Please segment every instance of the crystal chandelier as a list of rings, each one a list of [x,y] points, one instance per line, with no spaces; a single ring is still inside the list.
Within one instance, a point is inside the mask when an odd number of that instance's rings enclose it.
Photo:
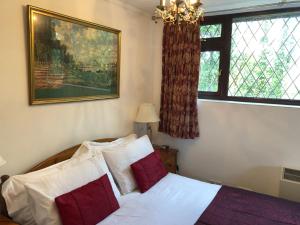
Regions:
[[[181,22],[185,22],[193,24],[195,24],[200,20],[198,19],[203,17],[204,11],[202,7],[201,6],[202,4],[200,0],[160,0],[160,5],[156,7],[155,12],[153,18],[153,20],[157,21],[157,19],[162,19],[164,23],[175,23],[180,24]]]

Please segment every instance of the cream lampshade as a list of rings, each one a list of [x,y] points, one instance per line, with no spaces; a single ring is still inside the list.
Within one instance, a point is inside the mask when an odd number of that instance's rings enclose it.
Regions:
[[[144,103],[142,104],[141,104],[138,110],[137,116],[136,117],[135,122],[144,123],[150,123],[159,122],[159,117],[157,115],[153,104],[149,103]]]
[[[6,162],[0,155],[0,167],[6,164]]]
[[[158,116],[156,112],[153,104],[149,103],[144,103],[142,104],[141,104],[138,110],[137,116],[136,117],[135,122],[140,123],[146,123],[147,125],[147,129],[150,140],[152,139],[152,129],[150,123],[160,122],[158,121],[160,121]]]

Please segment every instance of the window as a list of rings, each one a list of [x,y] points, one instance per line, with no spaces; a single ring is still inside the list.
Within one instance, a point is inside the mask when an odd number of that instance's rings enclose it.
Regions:
[[[221,37],[221,31],[222,27],[221,24],[210,24],[212,25],[207,25],[201,26],[200,31],[201,29],[201,38],[214,38]]]
[[[219,67],[220,59],[220,52],[218,51],[203,51],[205,52],[201,52],[201,74],[199,78],[199,89],[200,91],[209,92],[217,92],[218,90]]]
[[[202,44],[201,60],[200,64],[201,66],[201,70],[199,78],[199,88],[198,86],[199,93],[211,96],[219,95],[220,91],[219,85],[220,81],[221,71],[221,56],[223,49],[223,40],[222,35],[223,23],[216,21],[214,23],[206,25],[202,25],[200,29]]]
[[[201,58],[201,67],[199,81],[199,98],[241,101],[300,105],[300,9],[295,9],[267,11],[260,13],[249,13],[211,17],[207,17],[200,30],[202,47]]]

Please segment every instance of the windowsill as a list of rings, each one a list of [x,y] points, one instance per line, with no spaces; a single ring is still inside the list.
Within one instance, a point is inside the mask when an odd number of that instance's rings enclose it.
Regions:
[[[246,102],[237,101],[223,100],[208,99],[204,99],[198,98],[198,102],[211,102],[215,103],[230,104],[245,105],[256,106],[273,107],[287,108],[300,109],[300,106],[296,105],[292,105],[276,104],[264,103]]]

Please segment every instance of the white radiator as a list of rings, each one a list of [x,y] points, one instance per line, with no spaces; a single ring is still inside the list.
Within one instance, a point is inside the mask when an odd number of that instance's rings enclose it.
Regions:
[[[283,168],[282,172],[282,176],[280,182],[280,189],[279,196],[286,199],[300,202],[300,170],[298,170],[287,168]]]

